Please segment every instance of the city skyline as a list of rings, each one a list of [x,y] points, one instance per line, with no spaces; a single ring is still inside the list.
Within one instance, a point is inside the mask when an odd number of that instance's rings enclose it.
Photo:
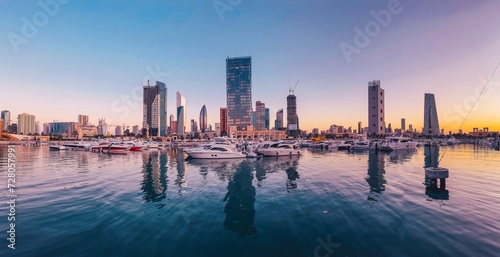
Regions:
[[[385,122],[395,124],[403,117],[418,130],[422,131],[424,116],[422,94],[432,93],[439,99],[437,105],[440,127],[456,132],[498,62],[496,54],[500,48],[500,38],[495,25],[500,18],[494,12],[500,5],[494,1],[439,3],[429,3],[400,1],[396,7],[389,8],[390,1],[356,3],[336,2],[312,3],[293,1],[270,3],[245,1],[224,14],[223,21],[211,3],[197,5],[164,3],[152,5],[134,4],[119,7],[128,13],[129,22],[120,13],[110,12],[116,5],[100,2],[97,10],[92,4],[71,2],[59,6],[58,12],[25,43],[17,45],[17,53],[7,36],[1,42],[0,54],[10,61],[0,65],[5,74],[0,77],[2,88],[0,109],[10,110],[11,118],[23,113],[34,114],[41,123],[74,121],[77,114],[89,114],[91,124],[97,124],[98,118],[105,118],[109,124],[141,125],[142,105],[141,89],[148,79],[165,82],[172,92],[181,91],[189,100],[185,121],[197,118],[199,109],[206,104],[209,124],[216,124],[220,107],[225,107],[225,69],[224,60],[226,56],[252,56],[252,98],[266,103],[274,120],[276,110],[286,108],[288,81],[300,81],[296,92],[301,129],[311,131],[314,127],[325,131],[332,123],[355,128],[359,121],[367,125],[366,81],[381,80],[385,91]],[[500,114],[495,111],[500,100],[500,75],[496,73],[463,127],[462,131],[471,131],[473,127],[488,127],[492,130],[500,130]],[[3,13],[6,22],[0,25],[0,30],[4,35],[23,35],[24,16],[29,22],[35,13],[45,11],[37,2],[4,3]],[[170,97],[167,102],[167,115],[176,114],[175,101]],[[379,33],[366,33],[366,26],[378,21]],[[367,39],[361,46],[355,39]],[[392,18],[381,17],[388,12]],[[348,48],[356,52],[345,54]],[[95,33],[104,36],[96,39]]]

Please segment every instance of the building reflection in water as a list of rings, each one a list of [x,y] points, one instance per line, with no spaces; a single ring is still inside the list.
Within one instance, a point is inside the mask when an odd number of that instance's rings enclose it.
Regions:
[[[445,188],[443,184],[439,187],[437,185],[437,180],[435,179],[433,180],[429,178],[425,178],[424,184],[426,185],[425,194],[433,199],[438,200],[449,200],[449,191]],[[424,148],[424,155],[425,167],[438,167],[439,163],[439,146],[430,146]]]
[[[178,195],[182,195],[184,188],[187,186],[187,182],[185,178],[186,170],[186,163],[184,154],[182,150],[178,150],[177,153],[176,157],[177,169],[177,176],[175,180],[175,185],[179,186],[178,187]]]
[[[143,179],[142,183],[141,188],[144,194],[143,199],[147,202],[155,202],[160,201],[166,198],[167,182],[168,182],[167,173],[167,156],[160,153],[162,152],[154,151],[144,151],[143,154]]]
[[[370,187],[370,195],[368,198],[368,200],[378,201],[372,197],[372,193],[380,194],[385,191],[385,187],[386,181],[384,177],[385,171],[385,154],[373,151],[370,151],[368,155],[368,175],[366,179]]]
[[[389,157],[390,162],[397,163],[401,163],[410,161],[413,155],[416,151],[417,150],[410,150],[403,149],[399,150],[395,150],[390,152]]]
[[[255,213],[255,208],[254,208],[256,192],[255,188],[252,184],[253,177],[252,166],[249,161],[243,161],[238,165],[234,174],[229,180],[227,188],[228,191],[223,200],[226,203],[224,211],[226,216],[224,222],[224,228],[227,230],[237,232],[241,237],[252,235],[258,233],[254,225]]]

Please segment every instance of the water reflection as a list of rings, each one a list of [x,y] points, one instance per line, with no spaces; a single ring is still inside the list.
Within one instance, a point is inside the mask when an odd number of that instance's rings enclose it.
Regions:
[[[401,150],[395,150],[390,152],[389,157],[390,155],[389,161],[395,163],[401,163],[410,161],[413,155],[416,151],[417,150],[411,150],[403,149]]]
[[[287,175],[286,188],[288,193],[290,193],[290,190],[297,188],[297,184],[296,180],[300,178],[297,169],[300,156],[281,156],[277,157],[266,157],[256,162],[255,167],[257,182],[257,186],[261,187],[263,182],[267,177],[267,173],[274,173],[276,172],[285,171]]]
[[[449,200],[449,191],[445,187],[445,181],[444,179],[440,181],[440,186],[438,187],[437,179],[426,178],[424,184],[426,185],[425,194],[431,198],[437,200]],[[425,147],[424,151],[424,155],[425,167],[438,167],[439,155],[439,146],[432,146],[428,147]]]
[[[205,178],[209,171],[211,170],[215,172],[221,181],[225,181],[233,176],[233,171],[237,169],[238,165],[246,159],[194,159],[190,158],[185,161],[190,165],[199,167],[199,173]]]
[[[439,149],[439,147],[437,146],[426,146],[428,147],[424,147],[424,153],[425,167],[438,167]]]
[[[178,194],[182,196],[184,188],[187,186],[187,180],[185,179],[186,171],[186,165],[184,153],[180,150],[178,151],[177,152],[176,158],[177,168],[177,176],[175,180],[175,185],[179,186],[178,187]]]
[[[370,194],[374,193],[381,194],[385,189],[385,184],[387,183],[384,177],[385,171],[385,154],[373,151],[368,152],[368,175],[366,179],[370,187]],[[378,201],[370,195],[367,200],[371,200]]]
[[[162,155],[157,151],[144,151],[143,154],[143,180],[141,186],[141,188],[144,194],[143,199],[147,202],[155,202],[160,201],[166,198],[167,182],[168,182],[167,175],[167,155]]]
[[[252,235],[258,233],[254,225],[255,213],[254,207],[256,192],[255,188],[252,184],[253,176],[252,171],[252,167],[249,161],[243,161],[238,165],[234,174],[229,180],[227,188],[228,191],[223,200],[225,202],[226,202],[224,211],[226,215],[224,222],[224,228],[227,230],[237,232],[241,237]]]

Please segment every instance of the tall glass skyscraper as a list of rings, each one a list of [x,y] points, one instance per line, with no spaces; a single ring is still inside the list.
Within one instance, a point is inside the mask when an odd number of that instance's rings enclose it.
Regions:
[[[154,136],[165,136],[167,131],[167,112],[166,108],[167,104],[167,88],[164,82],[156,81],[156,86],[149,86],[151,85],[144,86],[143,93],[143,133],[144,135],[149,128],[149,135]]]
[[[227,98],[228,120],[228,126],[237,126],[237,130],[246,130],[246,128],[252,124],[252,95],[251,88],[252,90],[251,77],[251,57],[243,57],[229,58],[226,59],[226,84]]]
[[[180,135],[184,135],[184,134],[186,130],[186,124],[185,124],[187,120],[186,115],[186,100],[179,91],[176,94],[177,114],[177,133]],[[180,109],[178,108],[183,107]]]
[[[6,110],[3,110],[1,113],[1,118],[3,121],[3,126],[0,130],[7,131],[10,124],[10,111]]]
[[[270,128],[270,110],[269,108],[265,108],[265,127],[268,131]]]
[[[437,109],[434,94],[427,93],[425,94],[424,103],[424,129],[423,133],[426,135],[441,135],[440,131],[437,113]]]
[[[207,124],[207,110],[205,105],[204,104],[200,112],[199,123],[200,129],[202,134],[206,132]]]
[[[289,94],[287,97],[287,133],[289,136],[296,137],[300,135],[299,120],[297,113],[297,108],[296,97],[293,90],[290,90]]]

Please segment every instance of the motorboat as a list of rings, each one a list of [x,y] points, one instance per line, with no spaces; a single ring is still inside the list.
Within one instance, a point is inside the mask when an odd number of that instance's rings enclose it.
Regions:
[[[246,158],[246,155],[240,152],[234,147],[230,145],[220,144],[212,144],[214,145],[207,146],[202,148],[192,149],[186,153],[192,158],[199,159],[225,159],[242,158]]]
[[[353,145],[351,147],[352,150],[368,150],[372,148],[373,148],[373,146],[370,141],[371,140],[362,140],[364,141],[359,141],[357,142]]]
[[[297,155],[301,155],[302,153],[295,145],[282,143],[278,143],[276,146],[272,146],[265,148],[261,149],[260,153],[264,156],[284,156]]]
[[[131,147],[127,145],[119,143],[103,142],[101,142],[101,143],[95,146],[93,146],[89,149],[92,151],[107,153],[126,153]]]
[[[72,142],[63,144],[67,149],[72,150],[79,150],[83,151],[85,150],[89,150],[91,146],[88,144],[81,142]]]
[[[131,151],[141,151],[143,148],[143,146],[137,143],[130,141],[128,142],[124,142],[120,144],[117,145],[121,145],[127,146],[131,147],[128,149]]]
[[[50,145],[49,147],[49,151],[50,150],[54,151],[67,150],[67,147],[63,145]]]
[[[347,141],[342,141],[338,144],[337,145],[338,150],[347,150],[351,148],[355,143],[355,141],[353,140],[345,140]]]
[[[413,150],[411,149],[416,149],[417,143],[406,137],[386,137],[385,143],[384,141],[379,149],[389,151],[395,150],[408,149]]]
[[[455,145],[459,143],[458,139],[457,141],[455,137],[451,137],[446,141],[447,145]]]

